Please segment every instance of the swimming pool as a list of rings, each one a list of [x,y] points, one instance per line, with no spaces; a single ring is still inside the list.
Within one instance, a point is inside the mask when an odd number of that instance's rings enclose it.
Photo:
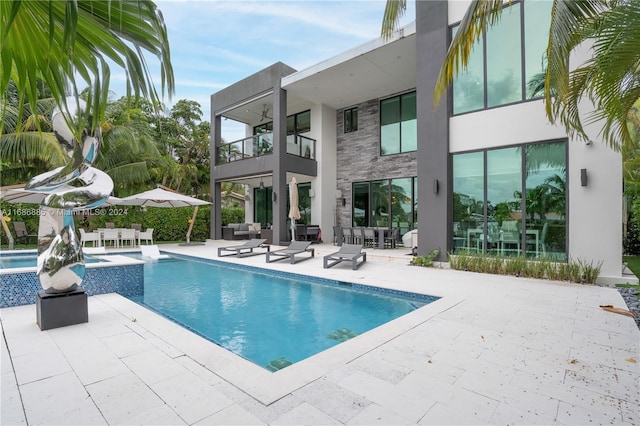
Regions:
[[[4,255],[0,256],[0,268],[6,269],[17,268],[22,268],[37,267],[37,255],[33,254],[26,254],[24,255]],[[85,254],[84,259],[85,263],[95,263],[102,262],[103,260],[93,257],[90,255]]]
[[[143,296],[129,296],[130,299],[159,313],[211,341],[267,370],[275,371],[302,360],[417,309],[438,299],[438,297],[377,289],[373,287],[235,265],[173,254],[171,258],[148,262],[144,265],[145,283]]]

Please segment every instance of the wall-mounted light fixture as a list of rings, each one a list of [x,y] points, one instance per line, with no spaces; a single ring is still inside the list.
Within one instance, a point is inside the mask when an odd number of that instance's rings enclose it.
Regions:
[[[588,183],[587,169],[585,168],[584,168],[580,170],[580,172],[581,186],[586,187]]]
[[[438,179],[434,179],[433,182],[433,192],[434,194],[438,194],[439,190],[439,181]]]
[[[276,192],[273,192],[273,197],[272,195],[273,201],[274,202],[278,201],[277,200],[277,196]]]
[[[262,178],[261,178],[259,186],[259,189],[264,190],[265,188]]]

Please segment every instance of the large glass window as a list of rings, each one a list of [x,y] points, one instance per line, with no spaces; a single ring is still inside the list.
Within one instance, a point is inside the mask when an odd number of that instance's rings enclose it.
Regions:
[[[487,107],[502,105],[522,100],[523,87],[522,82],[522,70],[520,28],[520,4],[515,4],[502,12],[499,24],[490,28],[486,33]]]
[[[536,78],[536,75],[543,73],[546,67],[544,55],[548,44],[549,30],[551,18],[552,1],[528,1],[524,3],[525,20],[524,23],[525,47],[525,80],[528,84]],[[541,93],[534,92],[527,90],[527,98],[538,97]]]
[[[399,228],[401,235],[416,227],[417,213],[417,177],[389,179],[366,182],[358,182],[353,184],[353,226]]]
[[[359,183],[354,183],[352,191],[353,193],[353,208],[352,217],[354,226],[368,226],[369,222],[370,201],[369,192],[369,182],[361,182]]]
[[[417,125],[416,102],[416,93],[412,92],[391,98],[385,99],[380,102],[380,112],[381,142],[380,151],[381,155],[388,155],[417,150]]]
[[[413,178],[402,178],[398,179],[392,179],[390,184],[391,198],[391,225],[400,229],[399,233],[402,235],[412,229],[412,224],[414,221],[412,219],[412,186]]]
[[[532,97],[527,89],[528,83],[546,67],[543,61],[548,39],[552,0],[524,0],[505,8],[498,23],[488,29],[474,46],[466,70],[460,72],[453,82],[453,113],[457,114],[521,101]],[[457,27],[452,27],[452,34],[456,35]],[[539,98],[541,92],[534,95]]]
[[[343,117],[344,129],[344,133],[354,132],[358,130],[358,110],[357,106],[352,108],[346,109],[345,108]]]
[[[467,251],[502,256],[525,255],[532,258],[549,257],[566,261],[566,141],[556,141],[453,155],[453,252]]]
[[[456,114],[482,109],[484,106],[484,62],[483,58],[484,42],[481,38],[472,48],[472,49],[466,69],[460,71],[453,83],[453,113]],[[457,30],[457,27],[453,27],[452,31],[454,36]]]
[[[273,223],[273,218],[272,187],[262,188],[254,188],[254,221],[261,223],[262,228],[266,228]]]
[[[486,187],[487,225],[486,240],[480,241],[483,247],[486,242],[487,252],[496,253],[502,256],[520,253],[521,239],[520,235],[521,223],[522,159],[522,153],[520,148],[506,148],[488,151],[486,155],[487,173],[487,182]]]
[[[453,160],[453,252],[457,253],[461,250],[477,250],[482,239],[484,212],[484,156],[483,151],[454,155]]]
[[[566,253],[566,154],[565,143],[535,144],[527,146],[526,153],[526,180],[525,184],[526,222],[526,256],[531,257],[538,257],[542,255],[550,255],[556,258],[558,253]]]

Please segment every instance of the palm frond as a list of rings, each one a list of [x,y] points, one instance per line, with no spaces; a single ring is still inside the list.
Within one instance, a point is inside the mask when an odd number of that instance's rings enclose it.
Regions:
[[[44,80],[57,104],[65,112],[69,81],[76,94],[79,82],[90,87],[88,99],[89,111],[96,119],[91,122],[96,127],[103,116],[108,94],[110,68],[109,60],[124,70],[128,87],[132,89],[135,95],[148,97],[155,102],[160,100],[143,52],[147,52],[158,58],[160,63],[162,92],[172,96],[174,89],[174,78],[171,64],[167,31],[162,15],[151,0],[95,2],[91,0],[61,1],[49,0],[33,0],[26,2],[0,2],[0,64],[0,93],[4,93],[13,78],[20,96],[27,95],[28,103],[35,105],[37,100],[38,78]]]
[[[384,40],[388,40],[391,36],[396,28],[401,18],[403,17],[406,10],[406,0],[387,0],[383,17],[381,31],[381,36]]]

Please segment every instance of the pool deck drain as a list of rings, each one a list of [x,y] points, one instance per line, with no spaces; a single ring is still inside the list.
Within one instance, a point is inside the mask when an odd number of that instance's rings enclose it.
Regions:
[[[295,265],[282,263],[266,264],[264,256],[224,261],[443,297],[437,301],[407,315],[310,358],[273,373],[248,362],[116,294],[89,297],[89,323],[40,332],[35,321],[35,304],[0,310],[3,331],[1,424],[8,424],[404,424],[640,424],[640,333],[632,318],[601,310],[600,305],[624,306],[621,295],[613,288],[408,266],[409,256],[398,250],[368,250],[368,262],[356,271],[338,266],[324,271],[321,257],[336,250],[332,245],[319,245],[314,259]],[[211,258],[226,241],[209,241],[203,246],[161,246],[163,250]]]

